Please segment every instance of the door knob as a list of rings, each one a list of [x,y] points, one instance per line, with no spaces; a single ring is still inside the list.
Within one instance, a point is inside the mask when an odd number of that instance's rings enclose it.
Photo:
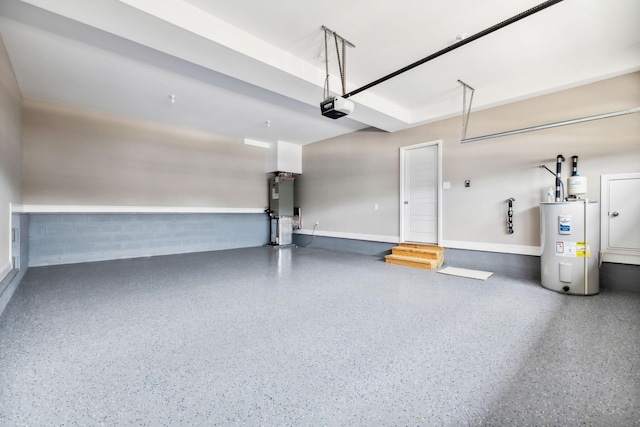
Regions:
[[[410,203],[408,201],[404,201],[404,204],[408,205]]]
[[[613,211],[615,212],[612,212],[611,216],[615,217],[619,216],[619,213],[617,211]]]

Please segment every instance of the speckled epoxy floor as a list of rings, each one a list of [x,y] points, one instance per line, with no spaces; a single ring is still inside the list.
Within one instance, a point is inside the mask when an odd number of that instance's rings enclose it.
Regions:
[[[624,426],[640,425],[640,294],[608,292],[589,297],[564,296],[541,288],[537,283],[509,279],[496,274],[485,282],[386,264],[372,257],[307,248],[277,249],[265,247],[227,251],[30,269],[0,320],[0,425],[34,426],[147,425],[360,425],[364,426],[391,425],[567,425]]]

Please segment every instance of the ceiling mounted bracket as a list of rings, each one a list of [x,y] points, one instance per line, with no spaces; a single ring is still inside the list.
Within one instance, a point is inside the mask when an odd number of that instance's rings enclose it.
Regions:
[[[322,24],[321,29],[329,33],[335,37],[345,42],[347,46],[352,47],[350,48],[355,48],[356,46],[352,43],[344,38],[334,31],[323,25]]]
[[[324,99],[328,99],[330,96],[329,81],[330,77],[329,70],[329,61],[328,46],[329,38],[333,37],[335,41],[336,53],[342,88],[342,95],[346,94],[346,53],[347,47],[355,48],[355,45],[334,31],[323,25],[320,28],[324,31],[325,59],[325,64],[326,74],[324,88]],[[342,49],[340,50],[340,44]]]
[[[464,140],[466,137],[467,129],[470,116],[473,98],[474,92],[476,90],[461,80],[456,81],[463,86],[463,95],[462,118],[462,139]],[[469,102],[467,108],[467,92],[470,91],[470,97]]]

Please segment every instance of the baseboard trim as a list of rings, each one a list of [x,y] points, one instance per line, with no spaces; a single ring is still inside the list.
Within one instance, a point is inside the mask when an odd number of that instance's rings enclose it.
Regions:
[[[640,265],[640,255],[636,254],[630,254],[607,252],[605,251],[603,254],[603,262],[624,264],[635,265]]]
[[[23,205],[12,205],[12,212],[15,213],[129,213],[166,213],[170,214],[175,213],[189,214],[206,213],[264,213],[266,208],[245,208],[223,207],[170,207],[148,206],[119,206],[97,205],[49,205],[25,204]]]
[[[472,250],[488,252],[504,253],[509,254],[523,255],[540,256],[541,254],[541,248],[538,246],[510,245],[506,244],[499,244],[476,242],[455,241],[451,240],[444,240],[441,245],[446,248],[457,249]]]

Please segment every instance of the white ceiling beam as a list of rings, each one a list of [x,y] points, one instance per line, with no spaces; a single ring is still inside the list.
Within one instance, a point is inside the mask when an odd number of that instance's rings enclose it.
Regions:
[[[190,62],[307,104],[319,107],[322,97],[325,73],[323,68],[315,66],[244,31],[235,27],[180,0],[97,0],[89,2],[78,0],[21,0],[24,2],[51,12]],[[355,96],[356,111],[348,118],[387,131],[395,131],[407,127],[412,116],[408,110],[371,93]],[[356,88],[354,84],[349,83],[348,88]],[[336,80],[332,87],[339,86]],[[131,13],[133,8],[139,13]]]

